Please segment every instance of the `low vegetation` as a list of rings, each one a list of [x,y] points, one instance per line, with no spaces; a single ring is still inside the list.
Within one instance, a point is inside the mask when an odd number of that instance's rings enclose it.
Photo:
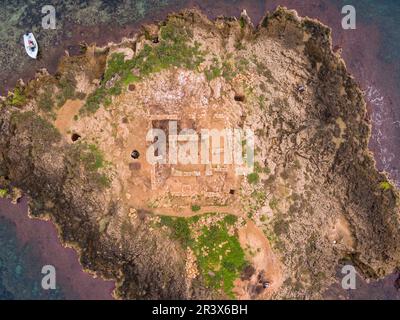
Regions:
[[[99,169],[104,167],[104,159],[103,155],[99,150],[96,145],[92,144],[82,144],[85,146],[82,150],[81,155],[81,159],[86,169],[90,171],[95,171]]]
[[[150,45],[146,43],[140,53],[131,59],[125,60],[125,56],[121,53],[114,53],[109,60],[104,77],[99,87],[88,98],[85,104],[81,110],[81,114],[90,114],[96,112],[102,104],[108,106],[111,102],[111,97],[119,95],[128,84],[139,81],[152,74],[174,66],[177,67],[183,67],[195,71],[203,60],[203,56],[198,43],[191,44],[191,35],[190,31],[182,26],[178,26],[179,22],[174,20],[169,22],[161,28],[161,36],[158,43]]]
[[[192,204],[191,209],[193,212],[197,212],[201,210],[201,207],[198,205],[193,205]]]
[[[237,237],[229,234],[226,221],[221,221],[209,228],[203,226],[202,233],[195,244],[193,249],[196,255],[199,267],[206,281],[209,286],[217,289],[222,288],[229,297],[234,298],[233,290],[234,286],[234,281],[240,274],[246,263],[243,249],[241,248]]]
[[[234,282],[240,275],[246,264],[245,253],[241,247],[237,236],[233,230],[238,217],[231,215],[221,215],[218,220],[210,225],[205,224],[206,218],[216,214],[205,214],[205,215],[188,218],[177,218],[161,216],[161,225],[170,227],[171,233],[171,238],[177,240],[185,247],[190,247],[196,256],[198,266],[199,270],[207,285],[211,288],[218,290],[222,289],[226,295],[231,298],[235,297],[233,292]],[[196,229],[201,232],[192,232]],[[193,236],[197,233],[197,237]]]
[[[210,67],[204,71],[207,80],[210,81],[216,78],[221,77],[222,77],[229,81],[233,79],[236,74],[234,70],[234,66],[232,62],[230,57],[225,57],[227,58],[222,61],[224,62],[221,62],[216,58],[213,59]]]
[[[250,184],[257,184],[260,180],[259,176],[257,172],[252,172],[254,173],[251,173],[247,175],[247,179]]]
[[[75,98],[77,81],[72,73],[67,73],[62,75],[58,83],[58,87],[59,91],[56,95],[56,100],[58,108],[59,107],[63,106],[68,99],[71,99]]]
[[[108,164],[105,160],[102,152],[98,148],[95,144],[89,144],[82,142],[72,145],[73,150],[72,151],[73,157],[83,166],[88,177],[91,182],[93,182],[101,188],[106,187],[110,187],[110,179],[104,171]]]
[[[56,76],[54,81],[44,82],[41,87],[39,93],[37,100],[37,104],[40,110],[44,111],[44,112],[53,117],[55,117],[55,107],[58,108],[62,107],[68,99],[84,99],[85,95],[84,93],[76,91],[77,82],[75,76],[73,72],[69,71],[61,75]]]
[[[43,111],[47,113],[49,113],[53,111],[54,105],[55,103],[53,97],[53,87],[51,86],[46,86],[44,87],[44,91],[43,93],[39,95],[38,102],[38,107]]]
[[[253,60],[253,61],[256,67],[257,72],[261,75],[263,76],[267,79],[268,83],[271,83],[276,82],[276,81],[271,71],[264,63],[260,62],[256,59]]]
[[[48,147],[52,143],[57,142],[61,139],[61,135],[59,131],[49,122],[32,111],[25,112],[13,112],[11,119],[11,123],[22,130],[26,128],[35,135],[31,140],[45,141],[47,145],[42,145],[43,148]]]
[[[392,185],[388,182],[386,181],[384,181],[379,184],[379,188],[384,191],[392,189]]]
[[[0,198],[4,198],[7,197],[8,193],[8,190],[6,189],[1,189],[0,187]]]
[[[20,107],[24,105],[26,103],[27,99],[27,98],[25,95],[24,89],[19,87],[16,87],[13,92],[9,92],[6,102],[6,104],[16,107]]]
[[[278,200],[274,197],[270,200],[269,205],[272,210],[278,209],[277,208],[278,204]]]
[[[185,248],[189,246],[193,243],[190,227],[190,219],[182,218],[183,217],[174,218],[167,216],[161,216],[161,224],[167,226],[171,229],[171,237],[175,240],[179,241],[182,245]]]

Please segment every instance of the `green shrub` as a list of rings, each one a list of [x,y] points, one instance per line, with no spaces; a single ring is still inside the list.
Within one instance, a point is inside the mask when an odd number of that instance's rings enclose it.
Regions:
[[[80,166],[82,165],[89,180],[99,187],[102,188],[108,188],[111,184],[111,179],[100,169],[106,168],[107,162],[105,161],[103,153],[98,148],[95,144],[88,144],[84,142],[79,142],[72,145],[70,153],[72,157],[76,164]]]
[[[176,218],[165,216],[161,216],[161,224],[167,226],[171,229],[172,233],[172,238],[178,241],[182,244],[182,246],[186,248],[192,242],[191,233],[190,227],[187,219],[180,217]]]
[[[104,88],[100,87],[90,94],[87,99],[84,106],[80,109],[79,113],[82,114],[86,114],[94,113],[100,108],[100,104],[101,104],[106,95],[106,91]]]
[[[221,76],[222,75],[222,71],[219,67],[215,66],[211,66],[208,70],[205,70],[205,74],[208,81],[210,81],[216,78]]]
[[[237,221],[238,217],[237,219],[237,216],[232,215],[228,214],[230,215],[226,215],[224,218],[225,223],[228,225],[234,225]]]
[[[269,203],[270,208],[273,210],[277,208],[278,204],[278,200],[276,198],[272,198]]]
[[[99,169],[104,167],[104,163],[105,163],[103,154],[102,153],[98,148],[97,146],[93,144],[88,144],[90,145],[85,145],[81,153],[81,159],[85,167],[88,171],[96,171]]]
[[[210,228],[203,228],[202,233],[194,244],[193,248],[196,255],[199,267],[209,287],[217,289],[222,288],[230,298],[234,298],[233,288],[235,279],[239,276],[246,264],[245,255],[237,237],[233,235],[229,235],[227,228],[227,224],[222,221]],[[203,252],[207,252],[206,256]]]
[[[51,112],[53,109],[54,105],[54,101],[52,95],[52,93],[49,88],[49,90],[45,89],[45,92],[39,96],[38,105],[38,107],[42,110],[46,112]]]
[[[246,19],[245,21],[244,17],[240,17],[239,22],[241,28],[244,28],[246,25]]]

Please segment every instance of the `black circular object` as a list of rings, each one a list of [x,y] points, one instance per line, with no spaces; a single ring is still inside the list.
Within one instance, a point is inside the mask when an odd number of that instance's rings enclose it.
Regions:
[[[140,155],[140,154],[137,150],[133,150],[131,154],[131,157],[134,159],[138,159]]]
[[[71,137],[71,140],[74,142],[80,139],[81,137],[79,134],[75,133],[73,133]]]

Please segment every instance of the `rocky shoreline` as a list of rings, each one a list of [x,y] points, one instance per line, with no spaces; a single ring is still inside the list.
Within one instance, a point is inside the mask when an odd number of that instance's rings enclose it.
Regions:
[[[40,102],[30,103],[30,99],[43,88],[44,84],[51,85],[70,80],[65,76],[70,71],[83,70],[91,82],[101,77],[108,53],[104,50],[89,49],[84,57],[65,58],[56,79],[46,74],[15,91],[13,96],[4,102],[1,117],[2,147],[1,164],[7,178],[29,195],[32,217],[48,217],[58,225],[62,240],[80,252],[82,266],[109,279],[117,279],[116,296],[124,298],[208,298],[214,294],[204,286],[203,279],[199,278],[188,295],[182,270],[182,253],[178,244],[169,240],[161,233],[149,233],[150,223],[146,218],[140,219],[141,223],[133,225],[135,236],[127,241],[112,234],[104,234],[100,223],[119,214],[122,204],[112,201],[106,187],[99,185],[101,181],[105,182],[103,172],[93,172],[88,168],[82,168],[80,161],[86,152],[65,143],[62,136],[47,121],[51,122],[53,115],[40,108]],[[317,161],[316,167],[328,175],[314,178],[323,183],[333,197],[339,197],[342,203],[326,202],[337,210],[346,210],[346,220],[351,226],[351,232],[356,239],[356,246],[329,249],[325,240],[316,235],[309,249],[313,263],[328,258],[321,263],[334,263],[329,267],[323,264],[314,266],[319,272],[327,267],[329,274],[339,258],[349,255],[366,277],[381,277],[391,272],[398,264],[395,229],[398,224],[398,193],[385,176],[376,172],[372,155],[367,149],[371,128],[364,118],[366,110],[361,93],[353,79],[349,77],[342,60],[332,52],[329,30],[316,21],[308,19],[301,20],[294,13],[279,9],[264,19],[260,26],[254,29],[246,18],[236,19],[220,19],[213,23],[195,11],[172,15],[169,19],[176,17],[213,29],[218,22],[226,26],[228,38],[231,30],[245,30],[245,38],[261,37],[264,31],[274,40],[286,30],[285,22],[291,28],[296,39],[290,39],[286,45],[292,46],[294,41],[300,41],[299,30],[306,30],[308,39],[303,43],[312,67],[318,69],[317,78],[321,83],[322,92],[315,91],[325,110],[312,111],[312,116],[334,127],[332,138],[339,148],[335,157],[330,159],[331,147],[319,135],[315,136],[313,142],[325,149],[326,157],[322,162]],[[333,281],[329,275],[318,283],[291,292],[292,287],[288,282],[282,293],[288,296],[318,297],[318,286],[325,286]],[[344,93],[355,110],[348,109],[343,104],[338,111],[332,106],[336,103],[343,103],[337,91],[329,91],[330,86],[339,91],[330,80],[344,81]],[[308,227],[299,222],[291,226],[294,235]],[[321,215],[316,222],[326,219],[333,223],[337,217]],[[94,93],[91,85],[83,92],[86,96]],[[289,245],[292,239],[283,235],[283,244]],[[286,272],[291,273],[296,267],[286,264]],[[146,32],[130,41],[134,43],[139,39],[146,36]],[[279,257],[285,260],[285,252],[280,252]],[[282,171],[281,177],[292,174]],[[120,45],[110,45],[112,51]],[[99,66],[99,70],[92,69],[95,64]],[[320,190],[312,189],[317,195]],[[164,285],[167,278],[170,285]],[[345,128],[340,127],[344,120]],[[70,216],[63,214],[67,210]],[[298,261],[305,268],[304,262]]]

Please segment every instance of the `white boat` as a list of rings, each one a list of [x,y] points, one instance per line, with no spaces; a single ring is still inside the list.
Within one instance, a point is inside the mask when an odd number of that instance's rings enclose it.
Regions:
[[[38,45],[36,40],[33,34],[28,32],[23,36],[24,40],[25,49],[27,53],[31,58],[35,59],[37,58],[38,50]]]

